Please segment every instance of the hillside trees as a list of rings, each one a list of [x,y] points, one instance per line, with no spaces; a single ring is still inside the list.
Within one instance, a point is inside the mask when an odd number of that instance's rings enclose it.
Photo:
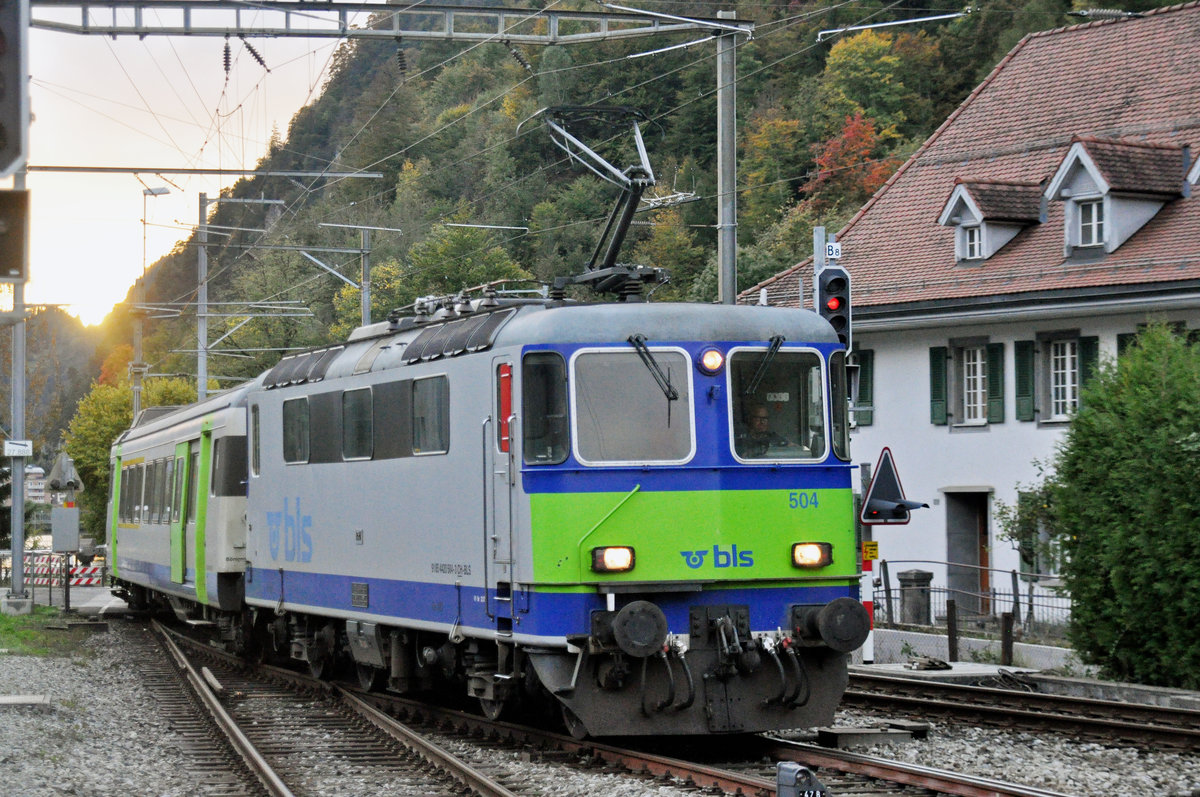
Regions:
[[[406,264],[391,260],[372,268],[371,316],[375,320],[383,320],[392,309],[411,305],[420,296],[453,294],[461,290],[496,280],[526,280],[531,276],[516,264],[503,249],[492,242],[490,232],[482,229],[439,226],[428,238],[410,248]],[[361,291],[345,284],[334,300],[335,318],[330,331],[338,338],[343,338],[361,324]]]
[[[372,259],[381,287],[372,318],[380,319],[393,301],[428,292],[410,281],[411,253],[449,220],[530,228],[493,234],[488,245],[504,251],[507,260],[541,279],[576,273],[587,264],[617,195],[614,188],[581,169],[570,168],[539,122],[521,124],[546,105],[626,104],[646,113],[645,141],[662,190],[694,191],[699,199],[632,231],[620,259],[670,267],[674,279],[654,299],[712,296],[711,262],[716,251],[716,87],[711,43],[631,59],[627,56],[686,41],[678,36],[540,48],[516,45],[529,70],[501,43],[403,42],[404,71],[391,41],[350,41],[340,47],[322,94],[293,117],[285,139],[275,135],[260,165],[267,169],[382,170],[385,179],[306,179],[299,185],[281,177],[247,177],[225,192],[229,197],[277,199],[275,206],[219,202],[209,210],[212,223],[250,229],[209,238],[209,301],[301,299],[312,315],[304,319],[252,319],[222,343],[244,358],[215,355],[214,372],[244,378],[270,365],[282,352],[265,349],[326,343],[357,317],[340,281],[309,263],[298,253],[269,252],[255,243],[355,247],[357,232],[317,227],[322,223],[364,224],[404,231],[372,235]],[[739,286],[747,287],[806,256],[812,234],[799,226],[817,221],[835,231],[1022,35],[1070,22],[1068,0],[987,0],[968,16],[948,21],[839,34],[816,43],[818,30],[912,18],[944,10],[924,0],[894,6],[840,7],[824,10],[742,3],[737,17],[756,21],[755,37],[738,43]],[[196,247],[193,239],[153,266],[148,279],[147,300],[178,303],[180,318],[147,321],[145,358],[159,374],[195,372]],[[620,168],[632,162],[624,132],[615,128],[585,139]],[[113,316],[105,345],[129,341],[129,318]],[[358,272],[353,254],[328,259],[349,277]],[[211,321],[213,340],[245,320]],[[674,10],[709,17],[709,7],[684,3]]]

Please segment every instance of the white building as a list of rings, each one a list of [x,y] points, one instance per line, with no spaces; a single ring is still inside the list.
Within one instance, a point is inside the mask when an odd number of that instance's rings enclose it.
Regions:
[[[931,508],[915,510],[908,526],[874,527],[873,535],[892,572],[916,568],[934,573],[934,587],[1009,592],[1011,580],[1001,571],[1035,567],[997,527],[998,502],[1015,505],[1020,487],[1038,479],[1034,460],[1050,461],[1086,380],[1100,358],[1111,358],[1152,318],[1189,330],[1200,329],[1200,199],[1193,196],[1200,172],[1190,148],[1200,142],[1200,96],[1193,68],[1200,39],[1200,7],[1195,4],[1151,11],[1139,18],[1094,23],[1027,35],[837,236],[844,254],[839,264],[852,274],[854,352],[861,367],[860,409],[851,447],[855,461],[873,465],[884,446],[892,450],[907,497],[927,501]],[[765,287],[770,304],[797,305],[799,280],[812,285],[812,262],[807,260],[744,293],[749,302]]]

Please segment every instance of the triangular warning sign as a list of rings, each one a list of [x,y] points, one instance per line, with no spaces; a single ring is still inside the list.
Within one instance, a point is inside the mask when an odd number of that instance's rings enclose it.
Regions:
[[[864,525],[888,524],[901,525],[909,523],[911,509],[920,508],[928,508],[928,504],[917,501],[906,500],[889,448],[884,447],[874,471],[870,485],[864,498],[860,518]]]

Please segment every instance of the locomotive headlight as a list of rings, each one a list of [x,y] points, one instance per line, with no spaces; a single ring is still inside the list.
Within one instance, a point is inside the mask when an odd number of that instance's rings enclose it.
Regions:
[[[832,544],[824,542],[803,542],[792,545],[792,558],[794,566],[799,568],[812,569],[824,567],[830,564],[832,560]]]
[[[626,572],[633,569],[635,561],[634,548],[627,546],[608,546],[593,548],[592,553],[592,570],[599,573],[614,572]]]
[[[725,359],[722,352],[714,348],[708,348],[703,351],[697,361],[697,366],[702,373],[709,376],[713,376],[720,372],[724,364]]]

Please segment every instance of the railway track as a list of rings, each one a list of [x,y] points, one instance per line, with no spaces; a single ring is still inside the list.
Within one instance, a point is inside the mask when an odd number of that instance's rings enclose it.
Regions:
[[[854,672],[843,700],[845,704],[916,714],[924,718],[935,715],[1008,728],[1066,733],[1112,743],[1127,743],[1143,747],[1170,748],[1191,751],[1200,750],[1200,711],[988,687]]]
[[[264,790],[207,712],[198,703],[195,693],[186,689],[177,663],[150,637],[139,637],[131,654],[138,662],[142,682],[152,697],[158,716],[170,726],[175,742],[186,764],[188,777],[195,783],[196,793],[203,795],[218,794],[230,797],[241,795],[263,795]]]
[[[356,792],[423,795],[455,795],[464,787],[483,797],[516,797],[505,786],[355,697],[335,687],[313,689],[310,683],[302,696],[293,689],[242,675],[231,661],[198,670],[181,651],[176,633],[153,623],[194,692],[268,795],[279,797]]]
[[[726,737],[706,743],[695,741],[660,744],[652,740],[634,741],[625,746],[585,740],[529,726],[493,720],[471,713],[388,694],[317,681],[305,673],[264,665],[241,681],[236,669],[244,666],[240,660],[199,643],[189,642],[211,660],[220,661],[225,692],[254,689],[251,684],[268,676],[283,691],[313,693],[322,705],[340,694],[351,708],[370,713],[369,722],[382,729],[404,726],[406,739],[441,738],[441,749],[455,746],[453,739],[520,754],[531,760],[546,761],[594,772],[603,771],[679,787],[683,791],[703,790],[734,795],[775,795],[777,762],[792,761],[812,770],[831,795],[961,795],[967,797],[1063,797],[1058,792],[824,748],[813,745],[760,736]],[[540,787],[497,783],[508,794],[542,794]],[[364,751],[363,758],[396,756],[387,750]],[[471,783],[468,787],[480,794],[490,793]],[[244,697],[236,702],[243,704],[255,702]],[[459,760],[472,757],[469,752],[462,752]]]

